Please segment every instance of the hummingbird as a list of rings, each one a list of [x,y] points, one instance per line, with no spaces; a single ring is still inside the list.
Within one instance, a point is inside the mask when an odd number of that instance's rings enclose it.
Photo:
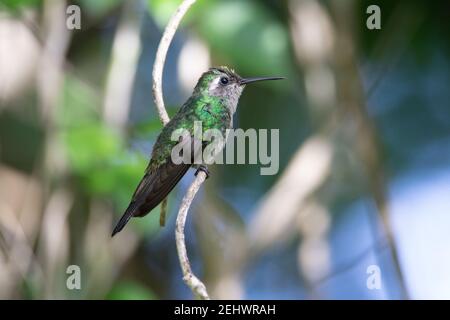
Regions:
[[[264,77],[244,78],[240,76],[230,68],[222,66],[211,68],[202,74],[195,87],[192,94],[162,130],[157,138],[152,151],[151,158],[144,175],[137,187],[126,210],[112,232],[112,236],[121,231],[132,217],[142,217],[146,215],[163,201],[186,173],[193,164],[186,163],[176,164],[171,159],[172,149],[179,141],[172,141],[171,136],[175,129],[185,129],[190,135],[194,136],[194,122],[201,121],[203,132],[210,129],[218,129],[225,137],[227,129],[233,128],[233,116],[236,111],[239,99],[246,85],[254,82],[285,79],[281,77]],[[199,171],[204,171],[209,178],[209,172],[206,165],[202,164],[197,167],[196,176]],[[201,141],[201,148],[205,148],[205,142]]]

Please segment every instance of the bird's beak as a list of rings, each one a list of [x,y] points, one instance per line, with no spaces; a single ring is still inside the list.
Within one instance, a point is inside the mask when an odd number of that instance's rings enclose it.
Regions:
[[[252,78],[244,78],[239,81],[240,86],[241,85],[245,85],[251,83],[260,81],[277,80],[286,79],[283,77],[254,77]]]

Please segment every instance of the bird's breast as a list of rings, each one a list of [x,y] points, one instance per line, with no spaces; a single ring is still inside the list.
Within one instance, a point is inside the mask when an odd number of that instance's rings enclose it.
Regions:
[[[223,131],[232,127],[232,118],[230,114],[227,109],[220,105],[215,105],[211,103],[206,103],[208,104],[203,105],[198,115],[199,119],[202,123],[203,129],[205,131],[211,129],[217,129]]]

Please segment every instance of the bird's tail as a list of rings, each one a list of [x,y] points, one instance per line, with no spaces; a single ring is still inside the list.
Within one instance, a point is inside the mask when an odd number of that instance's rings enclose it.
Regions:
[[[119,221],[116,225],[113,231],[111,236],[114,237],[115,234],[121,231],[132,217],[136,207],[136,203],[134,202],[129,205],[129,206]]]

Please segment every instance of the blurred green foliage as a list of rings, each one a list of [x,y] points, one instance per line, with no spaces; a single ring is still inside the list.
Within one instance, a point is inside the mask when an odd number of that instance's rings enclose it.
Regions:
[[[100,17],[120,5],[121,5],[122,1],[123,0],[98,0],[94,1],[84,0],[78,0],[77,3],[79,3],[80,7],[83,8],[83,12],[87,12],[90,16],[95,17]]]
[[[110,300],[152,300],[156,299],[156,297],[153,292],[152,292],[146,287],[135,282],[118,282],[111,291],[106,298]]]
[[[42,3],[42,0],[2,0],[0,4],[0,9],[4,6],[8,9],[15,11],[22,9],[20,8],[25,8],[36,7]]]

